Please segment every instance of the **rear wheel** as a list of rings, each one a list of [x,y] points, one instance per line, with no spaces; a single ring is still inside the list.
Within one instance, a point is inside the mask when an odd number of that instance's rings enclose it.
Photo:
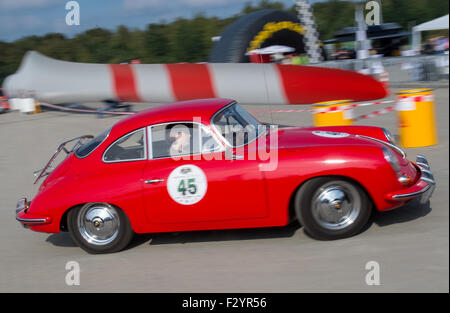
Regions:
[[[367,223],[372,211],[372,203],[365,191],[358,185],[350,180],[334,177],[318,177],[310,180],[303,185],[296,194],[295,203],[296,213],[300,223],[304,226],[307,233],[316,239],[329,240],[344,238],[352,236],[360,232]]]
[[[73,209],[68,214],[68,230],[73,240],[83,249],[89,253],[96,254],[117,252],[125,248],[129,243],[133,236],[133,231],[130,223],[126,215],[123,211],[116,207],[106,203],[89,203]]]

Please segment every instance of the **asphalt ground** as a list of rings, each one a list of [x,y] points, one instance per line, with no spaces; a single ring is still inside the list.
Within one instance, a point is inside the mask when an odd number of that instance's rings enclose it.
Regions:
[[[374,214],[372,221],[364,232],[352,238],[329,242],[312,240],[297,223],[277,228],[166,233],[137,236],[130,248],[120,253],[105,255],[89,255],[75,245],[67,233],[53,234],[36,233],[21,227],[15,220],[15,206],[18,198],[25,196],[32,198],[38,189],[33,184],[32,171],[42,168],[60,142],[84,134],[98,134],[118,121],[123,116],[99,118],[95,115],[54,112],[26,115],[15,112],[0,115],[0,292],[244,292],[449,292],[449,92],[448,87],[435,89],[439,144],[431,147],[406,149],[409,157],[414,160],[417,153],[427,155],[437,182],[437,187],[429,206],[421,206],[414,203],[390,212]],[[257,113],[256,117],[265,122],[274,124],[307,126],[312,124],[311,113]],[[382,126],[397,134],[395,111],[372,119],[358,121],[356,125]],[[70,287],[66,283],[66,264],[70,261],[77,261],[80,267],[80,285]],[[366,280],[372,268],[365,269],[370,260],[379,263],[380,285],[367,285]],[[294,109],[302,107],[247,105],[246,110]],[[355,115],[365,114],[389,105],[376,105],[355,109]],[[133,109],[141,109],[151,106],[150,104],[138,104]]]

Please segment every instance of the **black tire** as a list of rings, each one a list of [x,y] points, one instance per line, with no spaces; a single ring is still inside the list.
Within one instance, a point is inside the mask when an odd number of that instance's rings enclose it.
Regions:
[[[89,203],[69,210],[67,217],[67,222],[68,230],[74,242],[85,251],[91,254],[98,254],[118,252],[122,250],[129,244],[133,237],[134,233],[129,220],[125,213],[119,208],[106,203]],[[109,213],[98,211],[101,207]],[[105,235],[105,229],[108,230]]]
[[[247,14],[233,22],[221,33],[219,41],[214,44],[209,59],[209,63],[249,63],[249,57],[245,55],[250,45],[250,43],[259,32],[263,30],[265,25],[270,22],[278,22],[287,21],[299,24],[298,18],[294,15],[286,11],[271,9],[264,9]],[[296,32],[285,29],[275,33],[261,44],[261,48],[273,45],[286,45],[295,48],[297,53],[304,53],[305,49],[303,40],[303,36]]]
[[[323,240],[332,240],[345,238],[353,236],[359,233],[367,223],[371,215],[373,206],[372,202],[364,189],[353,181],[344,178],[325,176],[311,179],[305,183],[301,187],[297,192],[295,198],[295,205],[296,215],[301,225],[303,225],[307,234],[316,239]],[[337,221],[331,221],[326,219],[335,217]]]

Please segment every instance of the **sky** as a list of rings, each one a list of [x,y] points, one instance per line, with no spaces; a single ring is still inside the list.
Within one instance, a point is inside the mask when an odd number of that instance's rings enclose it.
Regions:
[[[52,32],[62,33],[70,37],[76,34],[95,27],[113,29],[120,25],[125,25],[131,28],[137,28],[144,29],[147,24],[163,21],[169,22],[178,17],[190,18],[199,13],[209,16],[227,17],[240,12],[247,2],[257,4],[260,0],[77,0],[80,8],[80,25],[66,25],[66,15],[71,11],[66,9],[67,0],[0,0],[0,40],[9,42],[28,35],[41,35]],[[276,0],[290,6],[294,4],[294,0]],[[309,0],[313,3],[320,0]]]

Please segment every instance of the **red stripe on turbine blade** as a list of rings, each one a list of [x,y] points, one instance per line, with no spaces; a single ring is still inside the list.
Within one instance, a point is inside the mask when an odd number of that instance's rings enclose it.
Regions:
[[[346,100],[361,101],[381,99],[387,96],[387,91],[382,84],[370,76],[351,71],[310,66],[288,65],[277,64],[285,94],[290,104],[308,104],[327,101],[338,100]]]
[[[215,98],[216,96],[214,90],[210,73],[207,64],[197,64],[184,63],[180,64],[166,64],[170,78],[173,93],[177,101],[184,100],[188,100],[200,98]]]
[[[136,89],[136,83],[134,73],[132,67],[128,64],[109,64],[110,69],[113,77],[113,83],[114,91],[118,100],[124,102],[122,101],[142,102],[142,100],[139,96]]]

